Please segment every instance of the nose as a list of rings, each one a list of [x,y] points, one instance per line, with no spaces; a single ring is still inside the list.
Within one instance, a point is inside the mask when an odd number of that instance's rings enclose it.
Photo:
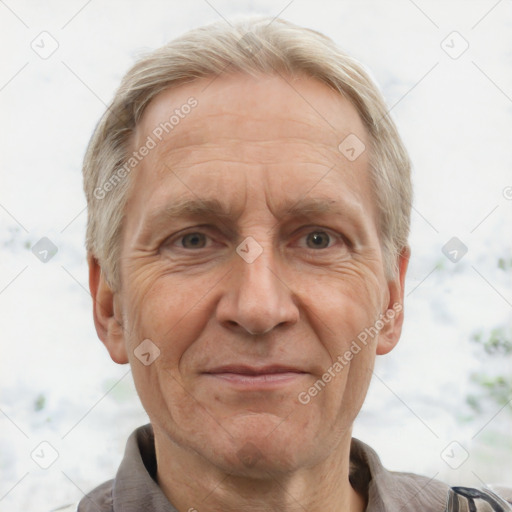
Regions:
[[[217,306],[217,321],[227,328],[240,330],[253,335],[263,335],[280,326],[288,326],[297,322],[299,318],[299,311],[294,299],[293,292],[285,281],[285,276],[280,271],[271,249],[267,248],[254,261],[250,262],[235,254],[233,271],[229,275],[224,292]]]

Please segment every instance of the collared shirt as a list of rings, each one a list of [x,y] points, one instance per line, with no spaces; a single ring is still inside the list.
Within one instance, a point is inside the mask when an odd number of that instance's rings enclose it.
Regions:
[[[95,489],[83,498],[79,503],[78,512],[178,512],[168,500],[156,482],[156,458],[153,433],[151,425],[146,425],[135,430],[128,440],[124,456],[115,479],[106,482]],[[408,473],[390,472],[383,467],[375,451],[357,439],[352,439],[350,456],[351,466],[350,481],[355,490],[368,499],[367,512],[408,512],[412,511],[431,512],[445,512],[449,487],[436,480]]]

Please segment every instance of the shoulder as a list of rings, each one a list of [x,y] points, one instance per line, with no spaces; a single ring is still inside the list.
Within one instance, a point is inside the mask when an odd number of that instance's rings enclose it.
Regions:
[[[389,505],[397,503],[409,509],[416,509],[420,508],[426,512],[445,512],[450,486],[432,477],[431,478],[407,472],[394,472],[390,471],[380,477],[380,492],[382,500]],[[382,492],[383,488],[387,491]]]
[[[79,503],[69,504],[53,510],[50,512],[113,512],[113,505],[112,492],[114,480],[110,480],[105,482],[91,491],[82,498]]]
[[[502,486],[488,486],[482,489],[466,487],[451,487],[433,477],[427,477],[407,472],[400,472],[390,471],[384,468],[376,452],[371,448],[357,439],[353,439],[351,449],[351,471],[350,476],[351,482],[355,489],[368,497],[368,503],[367,512],[395,512],[399,510],[420,510],[424,512],[464,511],[481,510],[512,511],[512,488]]]
[[[85,495],[79,503],[77,508],[74,510],[77,512],[113,512],[113,502],[112,493],[114,480],[110,480],[100,485]],[[61,512],[60,510],[55,512]]]
[[[368,497],[368,511],[422,510],[424,512],[444,512],[450,487],[434,477],[430,478],[411,473],[390,471],[384,468],[376,452],[370,447],[357,439],[353,439],[351,449],[351,463],[353,468],[351,472],[351,481],[353,485]]]

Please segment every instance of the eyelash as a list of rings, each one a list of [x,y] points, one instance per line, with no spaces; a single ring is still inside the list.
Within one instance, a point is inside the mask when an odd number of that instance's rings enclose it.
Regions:
[[[330,238],[330,245],[325,248],[316,249],[307,247],[301,247],[304,249],[318,252],[323,249],[324,250],[332,248],[337,241],[340,242],[348,247],[352,247],[350,241],[343,235],[331,229],[317,226],[311,227],[306,226],[300,229],[308,229],[307,232],[300,236],[299,240],[304,238],[313,233],[326,233]],[[202,226],[198,226],[195,228],[169,237],[164,243],[165,246],[181,243],[186,236],[193,234],[201,234],[206,236],[210,241],[214,238],[204,231],[206,227]],[[202,247],[198,249],[189,249],[182,246],[178,246],[179,250],[192,251],[198,251],[201,249],[207,249],[208,247]]]

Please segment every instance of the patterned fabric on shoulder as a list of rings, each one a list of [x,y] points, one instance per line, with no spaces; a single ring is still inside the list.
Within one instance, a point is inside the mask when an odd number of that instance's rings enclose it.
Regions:
[[[512,488],[493,486],[482,489],[463,487],[452,487],[449,492],[447,504],[446,512],[512,512]]]

